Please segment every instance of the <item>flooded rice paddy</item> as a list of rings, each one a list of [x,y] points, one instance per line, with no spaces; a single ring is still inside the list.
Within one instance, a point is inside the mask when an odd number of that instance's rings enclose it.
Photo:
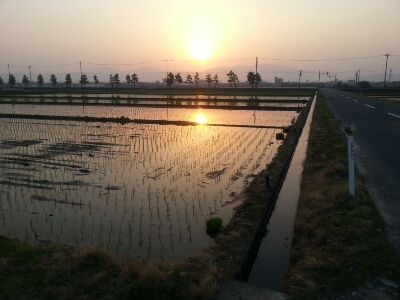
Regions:
[[[290,97],[252,96],[254,97],[244,96],[226,96],[186,95],[160,95],[110,94],[87,94],[83,95],[73,94],[44,94],[42,95],[16,96],[6,96],[0,97],[0,103],[50,103],[54,104],[58,103],[83,104],[88,104],[107,105],[109,104],[147,106],[156,105],[171,105],[193,107],[199,106],[212,107],[234,106],[237,107],[256,106],[262,108],[267,108],[271,107],[276,108],[291,108],[295,109],[303,106],[308,102],[308,97]]]
[[[261,111],[253,110],[249,111],[241,110],[232,110],[210,109],[205,110],[197,109],[156,108],[142,107],[129,107],[113,106],[109,107],[85,106],[59,106],[33,105],[22,105],[2,104],[0,107],[0,113],[13,114],[45,115],[54,116],[83,116],[102,118],[100,117],[111,118],[117,118],[123,116],[132,119],[162,120],[185,121],[196,122],[200,115],[204,116],[204,122],[210,124],[240,125],[279,126],[277,127],[290,125],[291,121],[299,114],[294,111]]]
[[[181,126],[149,124],[127,124],[15,119],[0,119],[0,234],[26,241],[56,241],[68,244],[96,244],[116,252],[124,257],[148,256],[173,260],[180,259],[199,250],[210,242],[211,238],[206,234],[205,221],[212,216],[221,217],[225,225],[230,220],[235,206],[240,202],[240,193],[246,185],[274,156],[279,145],[274,136],[279,129],[227,127],[199,125],[195,126]],[[1,104],[0,113],[24,113],[28,114],[115,117],[123,116],[131,118],[195,121],[200,113],[207,123],[230,124],[254,124],[280,126],[288,126],[297,116],[296,111],[260,111],[198,110],[120,107],[92,107],[16,105]]]

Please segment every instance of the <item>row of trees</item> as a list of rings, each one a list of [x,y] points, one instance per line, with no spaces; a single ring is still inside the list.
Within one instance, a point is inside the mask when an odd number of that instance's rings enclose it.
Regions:
[[[88,78],[85,74],[82,74],[80,78],[79,82],[84,88],[86,84],[89,83]],[[14,86],[16,82],[16,77],[12,74],[10,74],[9,77],[8,84],[12,87]],[[66,83],[67,87],[71,87],[72,79],[71,75],[67,73],[64,83]],[[36,82],[41,86],[42,86],[44,82],[44,78],[42,74],[37,75],[37,80]],[[53,84],[53,88],[58,82],[57,78],[54,74],[51,74],[50,78],[50,82]],[[25,86],[30,82],[30,81],[26,75],[23,75],[22,82]],[[99,82],[97,75],[94,75],[93,80],[96,85],[96,87]],[[0,85],[3,85],[4,83],[3,79],[0,76]],[[131,81],[136,83],[138,79],[136,75],[136,81]],[[114,75],[118,77],[118,74]],[[130,75],[127,75],[127,79],[128,77]]]
[[[261,77],[259,73],[255,73],[250,71],[247,76],[247,80],[252,86],[252,88],[257,88],[258,84],[262,81]],[[179,83],[178,84],[183,82],[182,77],[178,72],[175,76],[171,71],[167,76],[166,83],[169,88],[175,81]],[[239,82],[237,74],[235,74],[232,70],[227,74],[228,78],[228,82],[232,88],[232,83],[236,87]],[[210,88],[211,83],[214,83],[215,87],[220,82],[217,74],[213,77],[209,74],[207,74],[205,80]],[[197,88],[198,82],[199,84],[200,78],[197,71],[193,78],[189,73],[186,78],[186,83],[190,84],[195,82]]]
[[[255,73],[250,71],[247,76],[247,80],[252,86],[252,88],[256,88],[261,81],[261,77],[259,73]],[[166,79],[168,89],[175,81],[179,84],[183,82],[182,76],[179,72],[175,75],[171,72],[169,72]],[[239,83],[238,76],[232,70],[227,74],[230,86],[231,88],[233,84],[236,88],[237,83]],[[187,75],[185,82],[189,84],[189,85],[194,82],[197,88],[200,79],[198,72],[197,71],[193,78],[190,74]],[[204,78],[210,88],[212,82],[216,88],[219,81],[217,73],[213,78],[210,73]],[[114,75],[110,74],[110,83],[113,88],[115,83],[118,88],[120,81],[118,73]],[[126,83],[133,83],[135,88],[136,81],[138,83],[138,77],[135,73],[131,76],[126,74]],[[89,83],[88,78],[85,74],[82,74],[79,81],[81,87],[85,87],[86,84]],[[67,73],[64,83],[66,83],[68,88],[71,88],[72,79],[71,75]],[[12,88],[16,82],[15,76],[10,73],[8,83]],[[40,73],[37,77],[37,82],[41,87],[45,81],[43,77]],[[50,81],[54,87],[58,82],[56,77],[53,73],[50,77]],[[27,76],[23,74],[22,83],[26,86],[30,82]],[[99,82],[97,75],[94,75],[93,78],[96,87]],[[3,80],[0,76],[0,85],[3,85]]]

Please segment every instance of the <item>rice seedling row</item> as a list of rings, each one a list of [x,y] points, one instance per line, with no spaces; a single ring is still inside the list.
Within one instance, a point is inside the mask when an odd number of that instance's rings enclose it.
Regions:
[[[124,125],[58,121],[2,119],[0,123],[1,130],[0,149],[0,235],[27,241],[56,241],[69,244],[96,244],[116,252],[125,257],[148,256],[176,260],[195,252],[210,242],[211,238],[206,234],[205,221],[212,216],[220,216],[225,224],[229,221],[243,188],[273,157],[279,144],[275,139],[276,129],[198,126],[164,126],[153,124],[130,124]],[[267,124],[271,122],[279,126],[289,125],[296,114],[289,112],[253,112],[256,116],[230,111],[207,111],[207,119],[228,122],[251,122],[260,118]],[[97,115],[106,114],[158,118],[165,115],[166,110],[124,108],[116,107],[107,112],[101,108],[91,109],[90,113]],[[170,109],[171,118],[194,118],[191,111]],[[77,114],[72,106],[66,113]]]

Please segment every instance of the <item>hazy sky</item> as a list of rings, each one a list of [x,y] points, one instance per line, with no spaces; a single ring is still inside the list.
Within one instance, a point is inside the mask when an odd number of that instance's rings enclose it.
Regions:
[[[31,65],[34,72],[53,72],[43,66],[73,65],[53,68],[54,73],[79,71],[79,61],[85,70],[95,68],[99,64],[108,64],[112,67],[129,70],[144,67],[166,68],[166,60],[171,71],[197,71],[218,66],[255,65],[255,57],[259,57],[259,64],[283,65],[308,71],[352,72],[361,69],[362,73],[384,73],[386,53],[390,54],[388,68],[392,68],[394,73],[400,73],[400,0],[254,0],[250,1],[222,0],[188,0],[184,1],[172,0],[157,1],[153,0],[86,0],[82,1],[40,0],[0,0],[0,77],[8,73],[7,64],[12,65],[12,73],[23,74],[28,69],[16,67]],[[379,57],[355,60],[314,62],[307,61],[297,62],[289,60],[326,60],[369,57]],[[200,62],[198,57],[210,56]],[[122,66],[118,64],[133,64],[130,66]]]

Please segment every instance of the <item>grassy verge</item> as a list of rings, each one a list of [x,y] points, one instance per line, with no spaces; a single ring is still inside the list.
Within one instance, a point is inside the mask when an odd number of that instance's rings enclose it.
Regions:
[[[15,299],[211,299],[224,278],[234,278],[246,254],[260,219],[275,192],[279,176],[286,163],[296,139],[305,120],[310,104],[300,113],[296,122],[286,136],[275,157],[267,169],[270,175],[270,188],[266,188],[264,174],[257,174],[241,196],[245,199],[237,208],[233,218],[216,237],[214,242],[197,253],[179,262],[158,261],[147,258],[132,260],[124,260],[111,253],[93,246],[39,245],[32,245],[0,237],[0,297]]]
[[[66,94],[76,94],[80,95],[89,94],[97,94],[101,97],[101,94],[121,94],[144,95],[205,95],[216,96],[220,95],[235,96],[275,96],[308,97],[314,93],[316,89],[314,88],[301,88],[300,90],[297,88],[259,88],[255,89],[249,88],[215,88],[201,87],[197,88],[193,87],[190,88],[186,87],[185,88],[151,89],[142,89],[124,88],[114,89],[104,88],[92,89],[86,88],[82,89],[50,88],[43,89],[15,90],[6,90],[0,91],[0,96],[19,96],[36,94],[37,95],[46,94],[51,95],[59,93]]]
[[[347,151],[346,144],[329,110],[323,97],[319,96],[315,109],[311,127],[309,141],[301,185],[301,191],[295,225],[289,270],[287,274],[284,291],[300,299],[319,299],[331,294],[336,294],[361,285],[368,278],[376,276],[388,278],[400,284],[400,260],[387,238],[385,225],[360,178],[356,177],[356,196],[350,196],[348,190]]]
[[[352,87],[354,88],[340,88],[340,90],[353,93],[362,94],[366,96],[379,97],[379,96],[384,97],[399,97],[400,95],[400,88],[396,87],[386,88],[358,88]]]

